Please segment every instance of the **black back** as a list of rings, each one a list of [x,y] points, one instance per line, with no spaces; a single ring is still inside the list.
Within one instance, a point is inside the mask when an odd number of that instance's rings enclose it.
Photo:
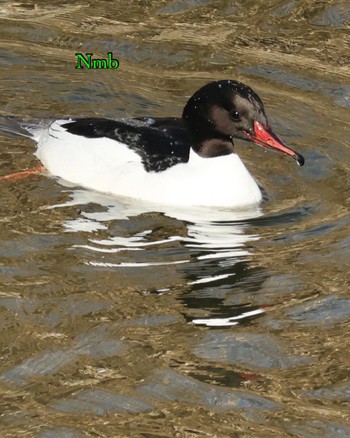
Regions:
[[[90,138],[100,138],[104,137],[121,142],[128,145],[128,147],[140,155],[143,164],[146,170],[157,172],[162,171],[176,164],[188,162],[191,145],[190,140],[182,119],[172,118],[146,118],[113,120],[98,118],[85,118],[68,122],[62,125],[68,132]]]

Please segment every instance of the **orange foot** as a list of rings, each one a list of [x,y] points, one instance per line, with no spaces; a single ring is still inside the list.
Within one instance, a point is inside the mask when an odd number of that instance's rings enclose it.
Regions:
[[[42,174],[45,170],[44,166],[40,165],[38,165],[34,167],[35,168],[25,170],[20,172],[18,172],[3,176],[0,177],[0,180],[5,180],[14,181],[23,179],[31,175],[35,175]]]

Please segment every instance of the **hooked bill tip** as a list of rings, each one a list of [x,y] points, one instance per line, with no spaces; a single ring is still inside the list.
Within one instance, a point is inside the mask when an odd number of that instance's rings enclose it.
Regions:
[[[305,160],[303,156],[301,154],[297,153],[296,152],[295,160],[296,160],[298,165],[301,166],[303,166],[305,162]]]

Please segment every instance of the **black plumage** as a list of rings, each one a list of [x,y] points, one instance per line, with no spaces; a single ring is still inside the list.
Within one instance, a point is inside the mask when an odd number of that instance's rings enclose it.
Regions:
[[[157,119],[149,118],[129,119],[113,120],[94,118],[85,118],[76,120],[61,125],[70,133],[83,136],[89,138],[98,138],[105,137],[128,145],[128,147],[140,155],[143,164],[146,170],[156,172],[163,171],[176,164],[188,162],[191,143],[182,119],[172,118],[161,118]]]

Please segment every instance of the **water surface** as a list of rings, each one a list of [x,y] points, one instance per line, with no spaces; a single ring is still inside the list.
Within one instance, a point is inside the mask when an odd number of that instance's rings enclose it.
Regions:
[[[291,160],[239,142],[236,149],[266,194],[260,210],[244,212],[170,209],[92,192],[56,179],[38,176],[15,182],[1,182],[0,244],[1,406],[1,436],[56,437],[114,436],[345,437],[350,436],[349,405],[349,241],[350,85],[349,62],[350,9],[348,2],[246,1],[204,1],[108,2],[99,0],[92,3],[43,1],[32,3],[2,1],[0,8],[0,78],[1,114],[32,118],[72,116],[179,116],[188,97],[203,84],[214,79],[238,79],[251,85],[263,98],[272,126],[287,142],[307,158],[302,169]],[[28,139],[0,136],[2,175],[35,165],[34,146]],[[104,56],[110,50],[121,63],[117,71],[75,70],[76,51]]]

